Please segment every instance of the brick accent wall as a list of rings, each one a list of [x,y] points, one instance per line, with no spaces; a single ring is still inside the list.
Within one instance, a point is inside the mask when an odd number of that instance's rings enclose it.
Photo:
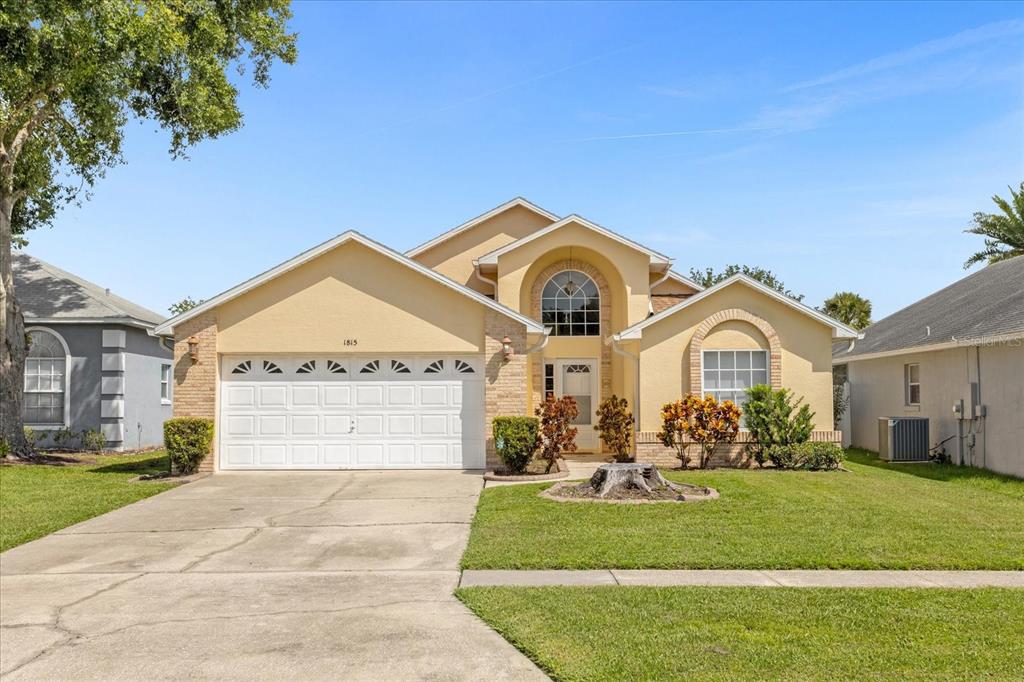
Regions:
[[[532,285],[529,316],[537,320],[541,319],[541,297],[544,286],[555,274],[568,269],[582,272],[592,279],[598,288],[600,297],[600,309],[599,313],[600,333],[602,338],[612,333],[611,324],[611,293],[607,280],[599,270],[588,263],[576,259],[566,260],[554,263],[540,272]],[[612,351],[610,345],[601,343],[600,360],[600,400],[604,400],[611,396],[612,378]],[[543,401],[543,360],[542,353],[536,353],[530,369],[532,374],[532,404],[537,405]]]
[[[777,333],[772,325],[765,320],[745,310],[733,308],[720,311],[708,317],[699,324],[691,339],[690,346],[690,388],[694,392],[702,386],[702,349],[704,339],[713,328],[726,321],[737,320],[749,323],[758,328],[765,336],[769,344],[769,381],[772,389],[780,389],[782,385],[782,347]]]
[[[174,381],[173,402],[173,416],[216,418],[216,390],[218,369],[217,352],[217,320],[214,312],[207,312],[187,321],[175,327],[175,336],[173,366]],[[214,471],[217,437],[215,433],[212,453],[200,464],[199,471]],[[199,340],[197,363],[190,360],[187,339],[193,335]]]
[[[496,452],[492,430],[493,419],[498,416],[527,416],[527,339],[525,325],[489,308],[485,316],[485,413],[486,465],[489,470],[499,464]],[[501,341],[506,335],[511,339],[514,353],[510,359],[505,360]]]
[[[658,439],[656,432],[638,432],[636,436],[636,461],[653,463],[660,467],[678,467],[680,462],[674,449],[663,446]],[[735,443],[718,446],[709,466],[720,467],[746,468],[757,465],[745,451],[746,444],[750,442],[750,432],[740,431]],[[831,442],[841,445],[843,434],[839,431],[813,431],[810,440],[816,442]],[[696,443],[690,445],[688,451],[688,466],[696,466],[699,448]]]

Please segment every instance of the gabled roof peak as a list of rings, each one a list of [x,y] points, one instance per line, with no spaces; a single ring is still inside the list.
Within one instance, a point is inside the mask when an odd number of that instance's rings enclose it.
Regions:
[[[520,196],[518,196],[465,222],[438,236],[433,238],[406,252],[407,257],[414,257],[499,214],[516,207],[524,208],[553,221],[559,221],[558,216]]]

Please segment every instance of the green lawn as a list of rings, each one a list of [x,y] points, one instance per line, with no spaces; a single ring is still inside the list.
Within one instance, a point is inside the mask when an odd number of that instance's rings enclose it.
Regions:
[[[82,521],[169,489],[174,483],[129,483],[130,479],[144,473],[166,471],[168,462],[163,450],[134,455],[100,455],[96,465],[0,465],[0,552]]]
[[[816,679],[1020,679],[1024,650],[1024,590],[840,589],[683,587],[675,588],[622,587],[530,588],[489,587],[461,589],[456,593],[465,604],[557,680]]]
[[[850,452],[847,472],[801,472],[762,470],[725,470],[667,473],[670,479],[714,486],[721,492],[721,500],[687,504],[607,505],[592,503],[561,503],[539,498],[536,493],[548,484],[488,488],[483,492],[462,564],[464,568],[573,569],[602,568],[685,568],[1024,569],[1024,481],[980,470],[928,464],[886,465],[867,452]]]

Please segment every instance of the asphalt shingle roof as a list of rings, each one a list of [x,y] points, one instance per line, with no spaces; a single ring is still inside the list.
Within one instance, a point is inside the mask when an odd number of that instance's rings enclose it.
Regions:
[[[1024,331],[1024,255],[988,266],[867,327],[864,331],[864,338],[855,343],[852,352],[845,352],[846,345],[834,353],[835,359],[852,358],[867,354],[900,350],[955,341],[980,340]]]
[[[14,252],[13,257],[14,290],[26,319],[52,319],[73,321],[79,319],[120,319],[129,318],[148,326],[153,326],[163,321],[166,317],[109,292],[105,288],[85,280],[23,252]]]

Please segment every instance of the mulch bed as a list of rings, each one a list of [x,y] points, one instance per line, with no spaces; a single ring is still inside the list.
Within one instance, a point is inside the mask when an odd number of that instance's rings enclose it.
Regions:
[[[711,488],[681,484],[684,488],[682,492],[666,489],[655,489],[650,494],[637,488],[618,488],[606,497],[602,498],[597,496],[597,491],[587,482],[577,483],[563,482],[540,492],[540,496],[559,502],[599,502],[615,504],[635,504],[677,502],[691,502],[717,499],[720,495],[715,489]]]
[[[492,481],[534,481],[538,482],[566,478],[569,474],[568,467],[563,458],[559,458],[556,462],[557,469],[549,473],[545,472],[547,461],[533,460],[527,468],[526,472],[522,474],[512,474],[506,470],[500,469],[486,472],[483,480]]]

